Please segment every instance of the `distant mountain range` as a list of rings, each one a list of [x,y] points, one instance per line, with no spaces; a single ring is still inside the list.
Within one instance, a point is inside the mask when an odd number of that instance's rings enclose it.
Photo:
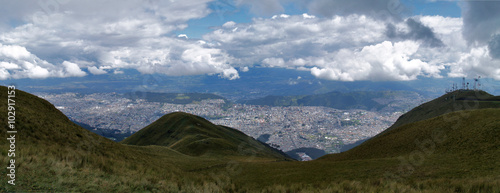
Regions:
[[[381,192],[389,191],[402,192],[500,192],[500,121],[499,99],[482,92],[466,91],[449,93],[402,116],[400,126],[395,126],[355,148],[343,153],[324,156],[314,161],[304,162],[295,161],[234,129],[214,125],[202,118],[184,113],[169,114],[119,144],[91,132],[73,123],[50,103],[33,95],[17,90],[15,98],[17,135],[16,146],[16,157],[7,157],[10,146],[7,124],[0,125],[0,162],[7,164],[15,158],[16,178],[16,187],[6,183],[7,169],[0,169],[0,175],[4,177],[0,184],[0,192],[26,192],[30,191],[51,192],[215,192]],[[0,105],[0,114],[7,115],[7,100],[1,100]],[[0,98],[7,99],[7,89],[0,86]]]
[[[267,96],[263,98],[248,100],[243,100],[237,101],[240,103],[254,105],[283,106],[321,106],[344,110],[351,109],[358,109],[378,111],[389,106],[391,102],[400,99],[418,98],[419,94],[408,91],[361,91],[344,93],[335,91],[323,94],[308,95],[302,96]],[[399,110],[403,109],[408,107],[402,105]]]

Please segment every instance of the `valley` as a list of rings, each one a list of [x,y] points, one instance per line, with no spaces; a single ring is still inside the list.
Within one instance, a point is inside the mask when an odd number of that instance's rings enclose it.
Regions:
[[[392,92],[392,98],[377,98],[369,103],[378,105],[383,108],[378,110],[362,109],[338,109],[321,106],[275,106],[232,103],[217,95],[187,94],[134,93],[131,99],[130,94],[104,93],[85,94],[71,93],[56,94],[36,93],[41,97],[48,100],[72,120],[78,123],[88,125],[88,129],[92,129],[96,132],[113,140],[118,141],[134,133],[168,113],[181,111],[204,117],[216,124],[235,128],[256,139],[264,135],[269,135],[268,140],[262,141],[285,152],[303,148],[309,148],[324,151],[321,155],[328,153],[339,153],[344,146],[376,135],[395,122],[400,115],[425,99],[416,93],[402,92]],[[310,156],[314,159],[320,156],[310,155],[305,155],[305,159]]]

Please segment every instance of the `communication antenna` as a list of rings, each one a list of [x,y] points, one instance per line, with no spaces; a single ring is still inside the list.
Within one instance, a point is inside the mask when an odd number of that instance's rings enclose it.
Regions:
[[[462,90],[465,90],[466,86],[465,79],[465,77],[463,77],[462,82]]]
[[[474,78],[474,82],[475,80],[474,85],[474,90],[478,91],[476,90],[478,90],[480,86],[480,82],[479,81],[481,77],[480,75],[478,78]]]
[[[481,76],[478,76],[478,80],[477,85],[478,83],[477,87],[478,85],[478,90],[480,90],[482,85],[481,84],[480,80]]]

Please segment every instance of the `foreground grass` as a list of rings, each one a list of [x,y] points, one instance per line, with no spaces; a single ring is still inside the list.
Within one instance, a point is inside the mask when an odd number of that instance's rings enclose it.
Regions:
[[[61,149],[59,154],[55,153],[51,147],[46,151],[33,147],[22,148],[17,162],[18,174],[17,185],[14,187],[6,185],[0,191],[43,191],[112,192],[500,192],[500,177],[490,174],[483,177],[479,174],[462,173],[458,170],[441,177],[443,170],[430,173],[433,163],[425,164],[415,169],[412,174],[400,179],[388,178],[384,175],[386,171],[397,172],[398,158],[391,158],[351,161],[329,162],[325,161],[303,162],[275,162],[257,158],[249,159],[248,157],[232,158],[192,157],[183,155],[163,147],[139,147],[122,145],[127,154],[119,159],[111,157],[94,157],[90,154],[82,154]],[[8,161],[6,156],[2,156],[0,160],[3,164]],[[5,170],[1,170],[1,175],[5,177]]]

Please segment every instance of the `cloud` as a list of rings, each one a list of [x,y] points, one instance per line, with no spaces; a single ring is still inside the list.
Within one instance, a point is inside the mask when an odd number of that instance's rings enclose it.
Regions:
[[[483,45],[491,40],[492,36],[500,33],[500,3],[497,1],[466,1],[461,4],[462,8],[462,16],[464,21],[464,25],[463,34],[466,40],[471,44],[478,43]]]
[[[79,66],[76,64],[71,62],[65,61],[61,64],[65,67],[65,75],[61,75],[63,76],[76,77],[82,77],[87,75],[87,73],[81,70]]]
[[[97,66],[92,66],[87,68],[90,73],[94,75],[100,75],[105,74],[108,72],[103,69],[99,68],[95,67]]]
[[[439,39],[436,36],[432,29],[424,25],[419,21],[412,18],[408,18],[405,23],[408,29],[404,30],[399,30],[391,23],[387,24],[387,29],[386,34],[389,38],[410,39],[416,40],[418,41],[422,41],[425,45],[433,47],[440,47],[444,46],[443,42]]]
[[[324,18],[299,15],[292,15],[284,17],[278,15],[269,19],[259,18],[250,23],[238,24],[234,22],[228,22],[213,32],[204,36],[205,40],[214,44],[218,48],[225,51],[232,59],[232,63],[241,66],[259,66],[305,70],[310,70],[312,75],[322,79],[349,81],[365,80],[380,81],[389,81],[412,80],[422,77],[433,77],[438,78],[446,75],[454,77],[459,74],[473,77],[479,74],[492,77],[498,77],[498,71],[485,66],[491,65],[491,57],[487,54],[476,54],[477,50],[469,47],[462,33],[463,22],[461,18],[456,18],[437,16],[418,16],[402,21],[384,21],[361,15],[335,16],[328,18]],[[394,34],[391,39],[387,37],[387,26],[394,26]],[[475,67],[467,67],[466,61],[476,61],[483,61],[474,63]],[[483,67],[491,70],[487,72],[481,71]]]
[[[346,81],[365,80],[391,81],[394,80],[413,80],[420,76],[425,76],[440,77],[439,73],[445,66],[433,66],[418,59],[412,59],[412,55],[416,53],[419,47],[418,43],[411,41],[398,42],[393,44],[387,40],[379,44],[366,46],[359,51],[343,49],[338,52],[329,60],[323,64],[311,69],[311,73],[315,76],[325,79]]]
[[[59,69],[57,77],[74,76],[82,76],[85,72],[76,70],[74,63],[88,69],[91,74],[102,74],[106,72],[103,67],[115,69],[135,69],[143,73],[161,73],[174,76],[181,75],[218,74],[225,78],[232,79],[238,78],[238,72],[229,63],[231,59],[223,51],[207,43],[176,37],[173,31],[187,28],[187,20],[205,17],[212,12],[207,5],[211,0],[157,1],[142,1],[136,0],[124,1],[112,0],[104,2],[94,0],[90,1],[65,1],[61,4],[56,1],[40,1],[44,6],[35,5],[30,1],[9,2],[13,9],[19,9],[20,13],[9,15],[0,13],[11,20],[23,20],[23,23],[0,33],[0,43],[11,45],[18,50],[8,48],[9,52],[1,52],[12,57],[26,57],[27,50],[55,67],[43,68],[49,70],[48,74],[39,68],[35,70],[34,77],[52,76],[51,69]]]
[[[487,2],[464,2],[464,19],[436,16],[414,16],[403,20],[407,8],[397,0],[382,0],[378,1],[364,0],[342,1],[338,0],[288,1],[283,0],[257,1],[235,0],[238,6],[248,6],[253,13],[267,17],[255,18],[249,23],[228,22],[199,39],[177,37],[176,31],[185,29],[189,20],[204,17],[215,11],[210,9],[211,0],[157,1],[119,0],[99,1],[39,1],[42,5],[26,0],[6,1],[0,14],[0,79],[17,78],[35,78],[85,76],[87,72],[91,74],[122,73],[124,69],[135,69],[143,74],[158,73],[174,76],[208,74],[230,79],[239,79],[238,70],[245,71],[254,66],[284,68],[309,71],[318,78],[347,81],[366,80],[412,80],[422,76],[432,77],[449,76],[475,76],[480,75],[498,77],[499,72],[494,68],[499,57],[499,24],[498,5]],[[300,15],[285,15],[283,10],[289,3],[306,5],[308,12]]]
[[[500,34],[496,34],[498,35],[493,36],[489,43],[488,44],[489,54],[492,58],[499,59],[500,59]]]
[[[58,77],[62,78],[67,77],[81,77],[87,75],[80,68],[77,64],[65,61],[60,65],[55,65],[41,59],[35,55],[31,53],[24,47],[19,46],[15,45],[6,45],[0,44],[0,79],[4,80],[12,78],[15,79],[24,78],[28,78],[41,79],[51,77]]]
[[[399,19],[402,15],[408,11],[407,7],[398,0],[351,0],[347,1],[341,0],[315,0],[310,3],[308,7],[311,13],[314,14],[330,17],[337,15],[341,16],[345,16],[353,14],[364,15],[372,17],[378,19]]]
[[[239,71],[244,72],[248,72],[249,70],[250,69],[246,66],[239,69],[241,70]]]
[[[218,48],[223,50],[233,58],[233,64],[237,64],[243,66],[251,66],[255,64],[261,64],[267,66],[282,66],[288,61],[295,65],[299,66],[308,65],[304,63],[306,58],[313,57],[322,57],[333,51],[339,50],[341,48],[356,48],[372,42],[381,42],[385,37],[384,32],[385,30],[384,23],[364,16],[354,15],[345,17],[339,16],[327,19],[301,15],[294,15],[287,17],[274,17],[267,19],[255,19],[254,22],[246,24],[237,24],[225,25],[211,33],[203,36],[208,42],[215,42]],[[283,62],[279,59],[282,58]]]
[[[429,62],[425,62],[421,59],[425,48],[421,48],[421,42],[412,40],[421,38],[408,37],[407,41],[394,42],[386,41],[386,31],[384,22],[360,15],[338,16],[330,18],[316,18],[309,15],[306,17],[299,15],[285,17],[277,16],[270,19],[257,19],[251,24],[236,24],[226,25],[203,38],[216,43],[242,65],[249,66],[256,64],[268,67],[290,68],[300,70],[310,70],[313,75],[323,79],[347,81],[366,80],[412,80],[420,76],[440,77],[439,73],[445,68],[442,64]],[[421,32],[414,29],[415,33]]]
[[[455,64],[451,66],[451,70],[449,74],[450,77],[475,77],[480,76],[493,78],[500,81],[500,63],[494,60],[489,56],[489,52],[487,46],[482,46],[484,47],[473,48],[467,53],[462,53],[459,61]]]

